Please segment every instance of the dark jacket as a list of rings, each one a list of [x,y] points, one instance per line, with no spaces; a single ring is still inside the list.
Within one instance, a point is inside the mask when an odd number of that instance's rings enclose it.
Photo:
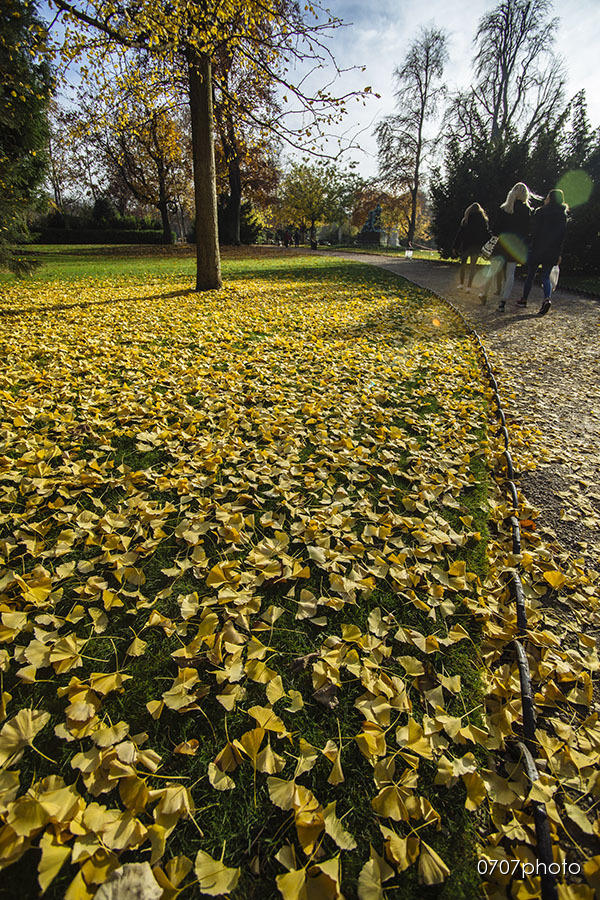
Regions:
[[[478,209],[474,209],[471,213],[466,223],[461,223],[453,245],[458,254],[468,253],[469,250],[478,251],[488,241],[491,235],[486,219]]]
[[[532,242],[530,258],[540,263],[552,266],[556,265],[561,255],[566,232],[567,216],[564,206],[557,204],[550,203],[539,208],[533,216],[532,225]]]
[[[494,230],[499,237],[494,254],[501,257],[507,262],[525,263],[529,240],[531,213],[531,209],[520,200],[515,200],[512,215],[499,208]]]

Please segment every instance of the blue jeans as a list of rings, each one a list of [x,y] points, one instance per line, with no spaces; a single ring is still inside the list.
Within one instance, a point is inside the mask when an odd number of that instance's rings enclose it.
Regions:
[[[549,299],[552,292],[550,281],[550,272],[553,266],[552,263],[544,262],[534,259],[528,260],[527,266],[527,275],[523,290],[523,299],[527,300],[532,287],[535,275],[539,266],[542,266],[541,275],[542,284],[544,295],[544,299]]]

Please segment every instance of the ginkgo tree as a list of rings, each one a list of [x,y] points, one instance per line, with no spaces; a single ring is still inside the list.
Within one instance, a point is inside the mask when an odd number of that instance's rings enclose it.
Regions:
[[[326,61],[336,64],[325,42],[328,32],[342,23],[314,4],[303,10],[291,0],[185,0],[175,5],[167,0],[127,0],[119,4],[112,0],[51,0],[66,21],[62,52],[67,61],[84,56],[87,65],[91,59],[100,65],[103,53],[138,51],[152,54],[164,62],[177,78],[185,77],[191,117],[196,225],[197,260],[196,290],[216,289],[222,284],[218,242],[214,152],[212,68],[218,53],[225,47],[231,57],[239,57],[243,63],[284,88],[298,108],[290,111],[299,115],[301,124],[293,133],[312,142],[322,136],[323,128],[337,120],[345,112],[347,100],[369,92],[350,92],[336,97],[326,88],[308,91],[305,77],[292,78],[289,74],[292,65],[319,66]],[[289,140],[292,130],[284,128],[284,136]]]

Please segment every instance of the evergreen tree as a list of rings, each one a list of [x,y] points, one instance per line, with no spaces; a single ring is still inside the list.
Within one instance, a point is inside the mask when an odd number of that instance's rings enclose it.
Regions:
[[[511,186],[519,181],[528,181],[528,148],[525,142],[515,140],[493,144],[483,140],[464,149],[457,138],[449,142],[444,163],[444,175],[438,170],[433,172],[431,183],[434,233],[442,255],[451,257],[455,235],[465,210],[473,202],[479,202],[489,215],[492,229],[498,216],[498,209]]]
[[[2,77],[0,88],[0,265],[18,273],[27,269],[27,263],[15,248],[15,243],[27,233],[26,226],[27,217],[45,173],[47,163],[46,150],[48,135],[48,108],[51,94],[52,80],[46,53],[46,32],[37,16],[33,0],[4,0],[0,6],[0,70]]]
[[[584,166],[590,155],[594,142],[594,133],[590,124],[587,112],[587,104],[585,90],[582,90],[575,95],[569,106],[570,118],[570,127],[565,140],[566,163],[569,168],[580,168]]]
[[[566,236],[562,266],[565,271],[593,274],[600,272],[600,130],[592,135],[592,146],[581,167],[590,176],[593,187],[589,199],[572,210]]]

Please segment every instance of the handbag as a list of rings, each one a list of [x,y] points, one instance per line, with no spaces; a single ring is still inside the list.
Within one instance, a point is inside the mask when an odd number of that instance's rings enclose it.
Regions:
[[[553,292],[555,291],[558,283],[560,273],[560,269],[558,265],[555,265],[550,272],[549,278],[552,291]]]
[[[498,236],[491,236],[481,249],[480,254],[483,258],[490,259],[492,255],[498,241]]]

